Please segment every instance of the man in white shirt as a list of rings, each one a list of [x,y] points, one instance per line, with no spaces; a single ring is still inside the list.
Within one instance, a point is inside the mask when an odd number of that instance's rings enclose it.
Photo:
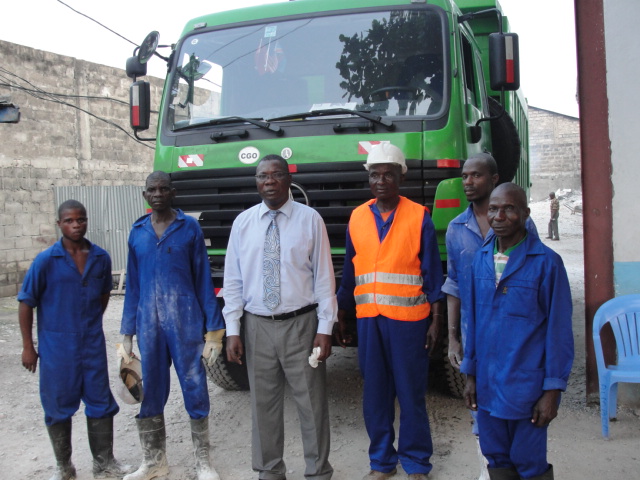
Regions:
[[[306,465],[305,478],[312,480],[329,480],[334,472],[328,460],[330,441],[325,362],[331,353],[331,336],[333,325],[337,318],[334,275],[326,227],[320,215],[310,207],[292,201],[289,196],[291,180],[287,162],[279,155],[267,155],[257,164],[256,185],[263,202],[241,213],[234,221],[226,254],[224,280],[224,314],[227,330],[227,357],[230,362],[240,363],[245,350],[250,387],[253,420],[252,437],[252,466],[262,480],[285,480],[286,467],[283,459],[284,439],[283,403],[285,383],[289,383],[299,414]],[[319,363],[314,369],[308,360],[314,349]],[[244,319],[244,346],[240,334],[240,319]]]

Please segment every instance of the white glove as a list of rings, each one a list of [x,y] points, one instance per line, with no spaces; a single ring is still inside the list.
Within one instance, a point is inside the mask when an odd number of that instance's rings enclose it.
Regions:
[[[313,349],[311,354],[309,357],[309,363],[312,368],[316,368],[320,362],[318,358],[321,352],[321,348],[322,347],[318,346]]]
[[[207,332],[205,336],[205,344],[202,355],[207,361],[207,365],[211,366],[216,363],[217,358],[222,352],[222,339],[226,330],[221,328],[220,330],[212,331]]]

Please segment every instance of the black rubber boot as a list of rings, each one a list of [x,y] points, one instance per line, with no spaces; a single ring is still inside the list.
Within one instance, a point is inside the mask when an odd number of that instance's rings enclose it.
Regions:
[[[71,437],[72,422],[69,419],[68,421],[47,426],[48,433],[50,438],[57,464],[56,472],[49,480],[74,480],[76,477],[76,470],[71,461],[72,450]]]
[[[554,480],[553,465],[549,464],[549,469],[544,473],[540,475],[533,477],[527,480]]]
[[[216,471],[210,464],[210,446],[208,422],[208,417],[196,420],[191,419],[191,431],[194,448],[194,452],[196,464],[197,480],[221,480]]]
[[[93,474],[94,478],[118,477],[122,477],[133,470],[132,465],[124,465],[120,463],[114,458],[113,451],[113,417],[97,419],[87,417],[87,428],[89,444],[93,459]]]
[[[491,480],[520,480],[520,477],[517,472],[516,469],[511,467],[512,468],[488,468],[489,476]]]
[[[166,433],[165,428],[164,417],[162,414],[156,416],[142,419],[136,418],[143,455],[143,462],[139,468],[134,472],[125,476],[123,480],[149,480],[161,476],[165,476],[169,474],[169,469],[166,457]]]

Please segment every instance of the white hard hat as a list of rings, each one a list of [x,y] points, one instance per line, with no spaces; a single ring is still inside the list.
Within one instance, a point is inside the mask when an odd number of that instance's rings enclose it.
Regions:
[[[402,167],[402,173],[405,174],[407,169],[404,153],[397,147],[390,143],[379,143],[381,144],[374,145],[368,155],[366,163],[364,166],[367,171],[369,170],[369,166],[375,164],[384,164],[388,163],[397,164]]]
[[[133,356],[128,364],[124,362],[120,357],[119,379],[116,383],[115,389],[118,396],[127,404],[134,404],[141,403],[144,397],[143,388],[141,362],[137,357]]]

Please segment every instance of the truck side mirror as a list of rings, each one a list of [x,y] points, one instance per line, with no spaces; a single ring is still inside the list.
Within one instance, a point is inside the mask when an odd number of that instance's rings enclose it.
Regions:
[[[147,73],[147,64],[140,62],[137,56],[133,56],[128,58],[126,64],[126,73],[128,77],[134,79],[134,80],[138,77],[145,76]]]
[[[520,86],[519,65],[519,50],[518,35],[514,33],[493,33],[489,35],[489,55],[490,85],[492,89],[498,91],[502,90],[513,91],[518,90]]]
[[[135,81],[130,87],[130,123],[132,128],[136,132],[148,129],[150,124],[150,83],[145,81]]]

